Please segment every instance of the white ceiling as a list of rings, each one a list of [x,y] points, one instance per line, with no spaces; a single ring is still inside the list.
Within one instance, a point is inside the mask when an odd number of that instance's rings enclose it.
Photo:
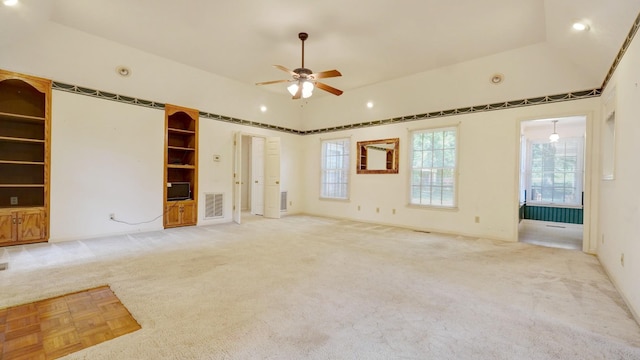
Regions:
[[[31,16],[48,19],[61,24],[250,85],[257,82],[288,78],[287,74],[272,67],[275,63],[293,69],[300,66],[301,49],[297,34],[302,31],[310,33],[305,45],[305,66],[315,71],[338,69],[344,77],[324,80],[328,84],[345,91],[545,42],[554,49],[553,55],[562,61],[572,63],[599,87],[640,10],[640,0],[395,0],[340,1],[248,0],[221,1],[117,0],[21,0],[25,8],[31,8]],[[571,29],[572,23],[580,19],[590,24],[589,32],[579,33]],[[0,44],[7,40],[7,9],[1,9],[4,26],[0,25]],[[278,86],[270,85],[264,89],[281,91]]]

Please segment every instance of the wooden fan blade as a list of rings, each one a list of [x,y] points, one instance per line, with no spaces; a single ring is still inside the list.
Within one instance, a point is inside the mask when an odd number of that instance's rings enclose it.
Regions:
[[[343,75],[337,70],[328,70],[330,71],[325,71],[309,75],[310,78],[315,79],[325,78],[338,77]]]
[[[283,66],[279,65],[273,65],[274,67],[279,69],[292,75],[292,76],[296,76],[297,74],[291,70]]]
[[[269,81],[256,83],[256,85],[267,85],[271,84],[287,82],[291,80],[275,80],[273,81]]]
[[[302,88],[303,88],[300,83],[299,85],[296,94],[291,98],[295,100],[296,99],[300,99],[302,95]]]
[[[331,93],[337,96],[340,96],[343,92],[343,91],[330,86],[326,84],[320,82],[316,82],[315,84],[317,88],[319,88],[323,90]]]

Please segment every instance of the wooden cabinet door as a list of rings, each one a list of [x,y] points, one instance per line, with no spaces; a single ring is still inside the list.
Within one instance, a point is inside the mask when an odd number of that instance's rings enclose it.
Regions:
[[[44,238],[45,232],[44,210],[25,210],[17,212],[17,238],[21,241],[25,241],[38,240]]]
[[[191,202],[187,203],[181,204],[182,210],[181,208],[182,214],[182,225],[195,225],[197,220],[196,215],[196,206],[195,202]]]
[[[181,208],[180,204],[174,203],[167,203],[165,210],[165,227],[179,226],[181,222]]]
[[[10,212],[5,213],[0,213],[0,243],[16,241],[16,234],[14,230],[15,227],[14,214]]]

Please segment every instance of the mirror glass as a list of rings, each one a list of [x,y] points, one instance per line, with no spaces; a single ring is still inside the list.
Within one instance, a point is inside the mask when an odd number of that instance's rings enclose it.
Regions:
[[[357,142],[358,154],[357,174],[379,174],[398,173],[399,145],[399,138],[394,138],[390,139],[386,139]]]

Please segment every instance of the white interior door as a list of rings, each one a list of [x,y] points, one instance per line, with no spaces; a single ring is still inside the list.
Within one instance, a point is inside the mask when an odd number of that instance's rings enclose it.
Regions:
[[[251,182],[251,195],[251,213],[257,215],[264,215],[264,209],[264,167],[265,139],[260,137],[252,137],[251,156],[251,173],[252,177]]]
[[[264,189],[265,193],[264,200],[264,217],[271,218],[280,218],[281,211],[280,210],[280,137],[271,137],[266,139],[264,172],[265,176],[265,184]]]
[[[234,162],[233,185],[233,208],[232,215],[233,221],[239,224],[241,223],[241,198],[242,193],[241,180],[242,158],[242,134],[238,131],[234,136]]]
[[[250,204],[251,195],[251,137],[244,135],[242,137],[242,153],[241,176],[241,211],[250,210],[251,208],[251,202]]]

